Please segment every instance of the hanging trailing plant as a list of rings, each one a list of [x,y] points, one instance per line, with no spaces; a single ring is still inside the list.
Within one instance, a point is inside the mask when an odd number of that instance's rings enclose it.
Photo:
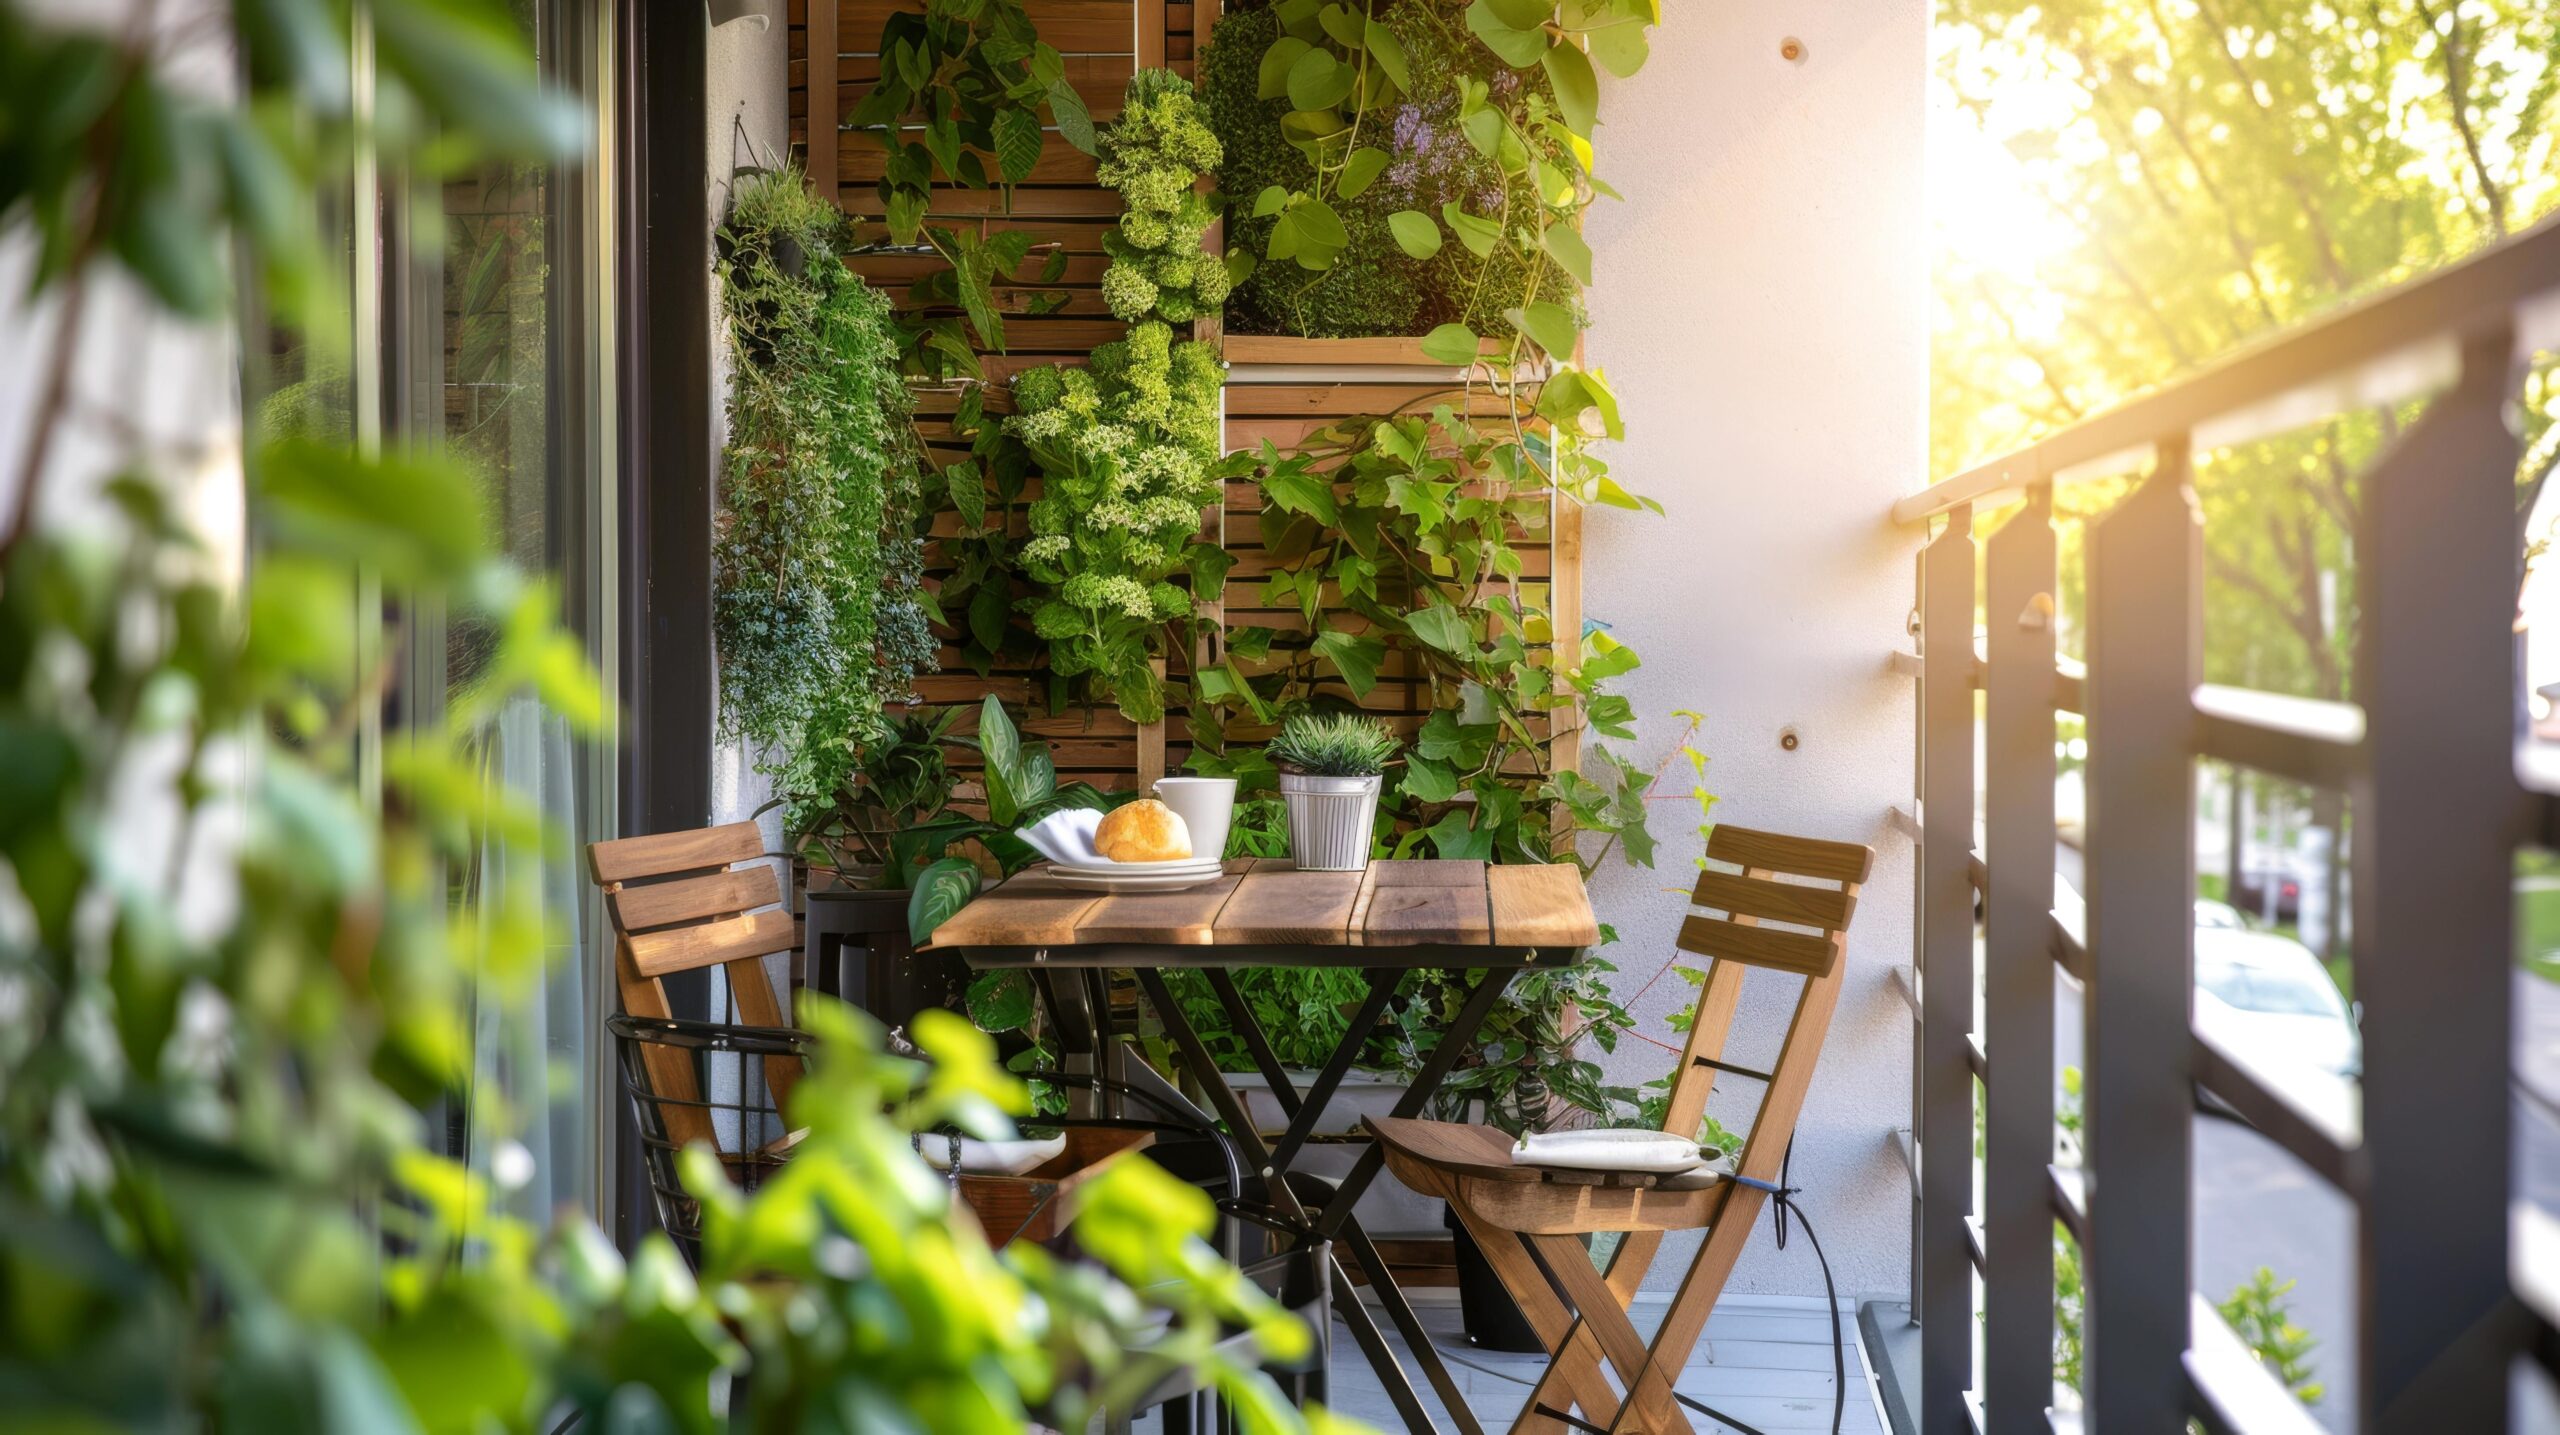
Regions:
[[[838,258],[842,215],[810,191],[796,169],[744,177],[718,240],[730,370],[728,422],[714,536],[714,617],[721,668],[720,714],[725,734],[762,748],[792,826],[833,797],[880,728],[883,703],[908,698],[915,674],[936,660],[921,576],[919,469],[889,306]]]
[[[1076,683],[1086,701],[1112,701],[1135,722],[1161,719],[1166,694],[1152,660],[1188,644],[1195,592],[1214,596],[1229,561],[1223,551],[1198,539],[1202,510],[1219,499],[1221,363],[1210,344],[1175,339],[1172,327],[1225,297],[1224,273],[1200,246],[1211,213],[1193,189],[1220,156],[1188,82],[1166,71],[1140,71],[1128,86],[1121,116],[1103,135],[1102,180],[1122,194],[1124,213],[1107,245],[1113,261],[1103,286],[1116,314],[1133,323],[1125,339],[1098,346],[1083,369],[1053,366],[1026,372],[1013,385],[1017,412],[1004,429],[1022,443],[1043,480],[1042,496],[1030,504],[1020,562],[1035,591],[1021,602],[1059,680]],[[1188,571],[1193,590],[1171,581]]]

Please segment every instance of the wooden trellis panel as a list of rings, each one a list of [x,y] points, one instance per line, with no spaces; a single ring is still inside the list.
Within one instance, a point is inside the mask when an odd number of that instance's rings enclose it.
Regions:
[[[1053,140],[1034,179],[1014,190],[1009,211],[995,191],[944,188],[930,210],[933,222],[1028,231],[1065,249],[1067,267],[1057,286],[1037,285],[1043,250],[996,293],[1007,314],[1007,353],[981,355],[995,408],[1004,405],[1003,380],[1042,363],[1080,362],[1089,349],[1124,332],[1101,303],[1102,237],[1118,212],[1118,196],[1094,183],[1094,161]],[[1240,336],[1221,340],[1233,371],[1225,391],[1227,449],[1250,449],[1267,437],[1285,447],[1343,416],[1389,411],[1452,389],[1445,367],[1434,373],[1411,339],[1314,340]],[[849,110],[878,75],[877,38],[902,0],[791,0],[792,133],[810,168],[871,239],[885,238],[874,188],[883,158],[875,141],[807,122],[813,99],[821,115]],[[1099,124],[1116,116],[1123,87],[1135,68],[1160,64],[1189,77],[1197,45],[1221,13],[1218,0],[1028,0],[1026,8],[1043,38],[1066,55],[1069,75]],[[1054,742],[1061,776],[1124,789],[1180,767],[1189,754],[1188,725],[1182,712],[1144,729],[1109,709],[1030,720],[1028,728]],[[1227,626],[1303,630],[1300,614],[1259,607],[1261,580],[1272,568],[1260,539],[1260,495],[1253,484],[1230,484],[1222,511],[1204,516],[1207,531],[1237,556],[1223,619]],[[1566,504],[1547,533],[1523,534],[1519,546],[1530,601],[1551,604],[1568,664],[1580,647],[1579,515]],[[999,669],[982,679],[945,647],[942,672],[919,681],[920,694],[931,703],[972,703],[992,691],[1020,711],[1045,698],[1045,675],[1036,668]],[[1377,686],[1358,703],[1407,733],[1418,727],[1432,707],[1427,687],[1407,656],[1391,653]],[[932,256],[886,255],[860,258],[854,268],[905,305],[905,287],[940,267]],[[959,394],[927,392],[920,398],[921,425],[938,461],[962,456],[948,424]],[[1064,288],[1065,307],[1042,317],[1024,313],[1036,292]],[[1198,338],[1221,339],[1214,317],[1194,327]],[[1570,736],[1556,744],[1555,760],[1572,763]],[[928,582],[948,572],[928,550]],[[1260,730],[1236,725],[1230,736],[1257,741]],[[957,521],[946,514],[936,535],[955,533]],[[809,61],[833,48],[834,66]],[[1346,616],[1339,625],[1357,631],[1362,620]],[[1324,690],[1349,698],[1337,682]]]
[[[1504,412],[1501,402],[1483,393],[1466,400],[1454,369],[1424,359],[1417,340],[1389,338],[1320,339],[1230,335],[1222,343],[1231,370],[1225,393],[1227,447],[1231,452],[1255,449],[1267,439],[1285,450],[1343,418],[1468,402],[1479,416]],[[1226,622],[1232,628],[1266,626],[1284,633],[1303,632],[1308,625],[1299,610],[1261,608],[1258,581],[1274,567],[1260,541],[1261,496],[1255,484],[1239,481],[1227,493],[1225,545],[1238,559],[1230,577]],[[1559,552],[1578,552],[1578,524],[1570,534],[1572,549],[1559,548],[1553,506],[1547,531],[1515,533],[1523,598],[1533,605],[1552,606],[1562,628],[1579,629],[1579,562],[1568,564],[1561,592],[1555,582]],[[1391,649],[1376,686],[1357,700],[1338,680],[1321,684],[1320,691],[1380,715],[1401,733],[1415,731],[1434,708],[1426,677],[1408,654]],[[1329,621],[1331,626],[1361,632],[1365,621],[1346,612]],[[1232,737],[1256,741],[1263,730],[1240,725],[1229,728]]]
[[[1119,212],[1118,196],[1095,182],[1095,162],[1053,135],[1038,170],[1006,200],[995,191],[940,187],[929,210],[929,222],[987,233],[1027,229],[1039,245],[1063,248],[1067,265],[1057,285],[1036,282],[1053,249],[1041,246],[995,295],[1006,318],[1006,353],[981,353],[992,410],[1010,406],[1003,384],[1017,373],[1046,364],[1080,362],[1091,349],[1126,332],[1101,301],[1102,238]],[[884,153],[873,139],[809,122],[810,113],[842,115],[879,76],[878,37],[903,0],[791,0],[790,97],[793,136],[812,175],[856,221],[863,241],[886,241],[875,187]],[[1184,762],[1189,752],[1187,725],[1179,712],[1143,730],[1113,710],[1027,718],[1046,701],[1046,674],[1034,666],[1004,666],[982,677],[960,662],[957,647],[945,646],[941,672],[918,681],[920,695],[930,703],[974,703],[991,692],[1013,707],[1025,728],[1051,741],[1062,779],[1126,789]],[[1200,7],[1154,0],[1028,0],[1026,10],[1043,39],[1066,55],[1067,75],[1100,124],[1116,117],[1125,85],[1137,67],[1162,65],[1189,76]],[[908,287],[944,266],[932,255],[894,254],[861,257],[851,266],[906,308]],[[920,427],[938,463],[960,458],[966,450],[949,425],[960,393],[927,391],[919,399]],[[1028,314],[1036,295],[1063,289],[1067,302],[1052,314]],[[927,582],[936,585],[949,571],[937,546],[928,548]],[[956,520],[946,514],[935,536],[956,532]],[[810,63],[833,50],[834,64]],[[1038,496],[1036,477],[1025,497]]]

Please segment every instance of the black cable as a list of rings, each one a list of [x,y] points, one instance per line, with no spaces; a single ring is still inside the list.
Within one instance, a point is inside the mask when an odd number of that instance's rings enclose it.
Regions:
[[[1788,1182],[1793,1147],[1790,1140],[1777,1184],[1735,1174],[1728,1179],[1768,1194],[1772,1199],[1774,1245],[1782,1251],[1787,1246],[1789,1213],[1802,1228],[1814,1251],[1824,1279],[1834,1347],[1835,1404],[1831,1435],[1840,1435],[1846,1413],[1845,1334],[1833,1274],[1809,1219],[1793,1199],[1799,1191]],[[1760,1430],[1673,1389],[1673,1400],[1744,1435],[1765,1435]],[[1606,1428],[1542,1403],[1536,1412],[1577,1430],[1606,1435]]]

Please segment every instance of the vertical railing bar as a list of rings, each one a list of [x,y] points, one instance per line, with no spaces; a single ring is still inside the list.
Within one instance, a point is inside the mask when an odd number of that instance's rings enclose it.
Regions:
[[[2151,474],[2094,527],[2088,547],[2088,982],[2084,999],[2087,1216],[2084,1375],[2087,1428],[2099,1431],[2173,1431],[2183,1428],[2190,1252],[2192,1097],[2188,1071],[2195,880],[2191,693],[2200,676],[2201,530],[2191,483],[2191,444],[2179,434],[2160,441]]]
[[[2357,553],[2361,593],[2355,696],[2365,707],[2371,760],[2353,812],[2354,972],[2364,1017],[2363,1133],[2370,1179],[2358,1239],[2364,1366],[2361,1428],[2369,1432],[2507,1429],[2508,1273],[2512,963],[2512,830],[2500,815],[2515,810],[2516,657],[2512,630],[2521,557],[2514,480],[2520,451],[2504,415],[2514,377],[2511,335],[2501,331],[2465,342],[2460,379],[2367,475]]]
[[[1998,1054],[1985,1083],[1985,1218],[1986,1261],[1983,1396],[1988,1428],[1995,1435],[2043,1431],[2052,1388],[2053,1226],[2047,1169],[2054,1155],[2054,969],[2050,951],[2055,852],[2055,723],[2050,699],[2056,652],[2056,547],[2049,482],[2032,486],[2025,505],[1988,540],[1986,596],[1987,666],[1984,759],[1986,790],[1986,1046]]]
[[[1974,905],[1970,869],[1973,839],[1975,549],[1969,508],[1954,509],[1921,558],[1921,850],[1920,854],[1922,1018],[1918,1034],[1920,1202],[1916,1315],[1921,1327],[1921,1427],[1929,1432],[1965,1430],[1974,1331],[1971,1264],[1965,1238],[1972,1186],[1973,1078],[1968,1056],[1973,1014]]]

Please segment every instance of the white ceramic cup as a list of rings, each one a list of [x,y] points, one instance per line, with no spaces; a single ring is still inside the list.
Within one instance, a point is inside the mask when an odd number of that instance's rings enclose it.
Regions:
[[[1223,855],[1232,819],[1237,784],[1234,778],[1181,776],[1160,778],[1155,785],[1155,796],[1181,818],[1190,833],[1194,857]]]

